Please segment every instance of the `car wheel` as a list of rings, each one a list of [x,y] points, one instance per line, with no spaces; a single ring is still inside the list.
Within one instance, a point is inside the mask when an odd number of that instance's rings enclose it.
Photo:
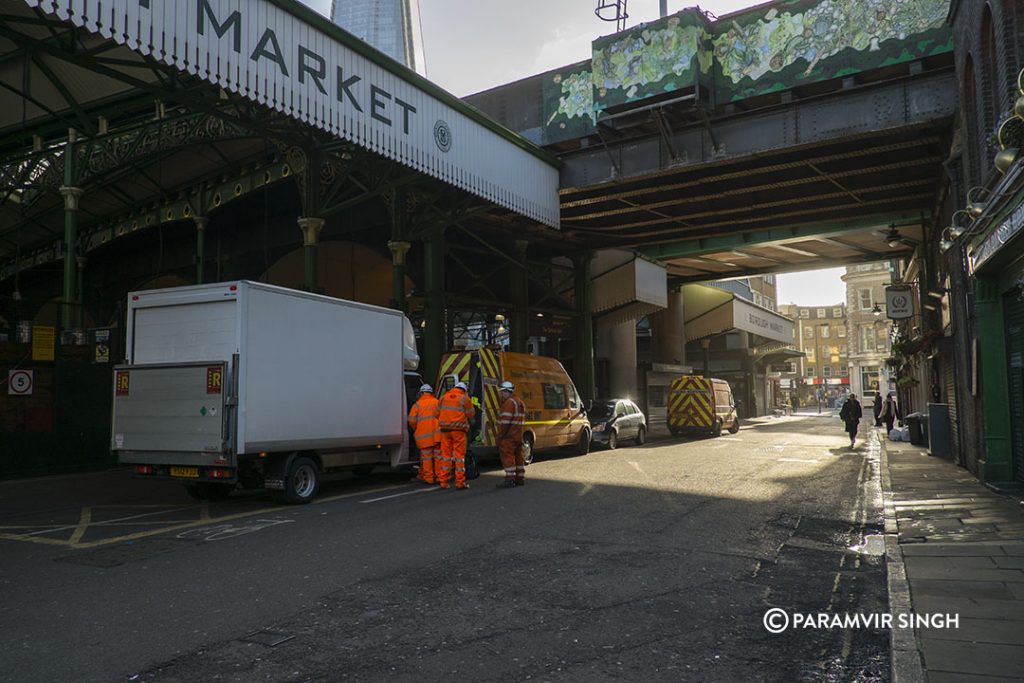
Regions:
[[[313,460],[307,457],[298,457],[292,463],[285,481],[284,498],[285,502],[292,504],[306,504],[312,501],[318,491],[320,480],[319,468]]]
[[[534,441],[532,435],[526,433],[523,438],[522,449],[524,461],[526,465],[532,464],[534,460]]]
[[[577,445],[576,452],[577,455],[586,455],[590,452],[591,438],[591,431],[585,428],[581,430]]]
[[[613,450],[617,448],[617,433],[613,428],[608,434],[607,446],[609,450]]]
[[[730,434],[737,434],[740,428],[740,425],[738,417],[736,417],[733,423],[729,429]]]
[[[638,430],[637,436],[635,440],[636,445],[641,446],[645,445],[646,439],[646,429],[644,426],[640,426]]]

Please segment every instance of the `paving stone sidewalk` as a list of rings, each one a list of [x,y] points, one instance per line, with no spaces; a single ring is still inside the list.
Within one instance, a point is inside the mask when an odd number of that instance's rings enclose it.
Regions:
[[[958,628],[917,628],[911,637],[909,629],[893,632],[894,681],[926,680],[932,683],[997,683],[1004,681],[1024,681],[1024,506],[1016,499],[991,491],[967,471],[946,460],[928,455],[926,449],[906,443],[884,440],[882,459],[883,494],[885,499],[890,573],[890,602],[897,613],[901,604],[919,614],[959,615]]]

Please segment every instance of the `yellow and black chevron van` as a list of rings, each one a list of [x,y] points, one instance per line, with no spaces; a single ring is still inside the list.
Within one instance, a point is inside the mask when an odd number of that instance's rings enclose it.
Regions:
[[[497,453],[497,422],[500,405],[499,385],[503,381],[512,381],[526,408],[523,449],[526,462],[531,462],[535,452],[568,446],[585,455],[589,450],[591,436],[589,423],[581,400],[571,379],[560,362],[552,358],[482,348],[450,353],[443,356],[436,386],[436,395],[441,396],[459,381],[466,382],[470,396],[477,409],[476,421],[471,430],[471,445],[479,458]]]
[[[694,375],[683,375],[673,381],[669,388],[667,419],[669,429],[672,434],[691,432],[703,433],[719,436],[723,428],[728,428],[729,432],[735,434],[739,429],[739,421],[731,388],[727,381]]]

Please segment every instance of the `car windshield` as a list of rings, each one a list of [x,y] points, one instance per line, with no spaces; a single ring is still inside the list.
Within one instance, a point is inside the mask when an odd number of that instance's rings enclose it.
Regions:
[[[613,415],[616,403],[612,401],[610,402],[595,402],[592,408],[587,414],[593,419],[607,419]]]

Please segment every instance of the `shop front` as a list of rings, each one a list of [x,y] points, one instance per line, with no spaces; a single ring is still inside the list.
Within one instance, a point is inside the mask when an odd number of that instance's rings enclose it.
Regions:
[[[985,452],[983,460],[979,460],[979,479],[990,482],[1024,482],[1024,172],[1019,161],[1007,174],[1001,186],[1015,186],[1014,198],[992,213],[991,226],[970,243],[968,249],[969,265],[974,281],[976,320],[977,371],[983,403]]]

